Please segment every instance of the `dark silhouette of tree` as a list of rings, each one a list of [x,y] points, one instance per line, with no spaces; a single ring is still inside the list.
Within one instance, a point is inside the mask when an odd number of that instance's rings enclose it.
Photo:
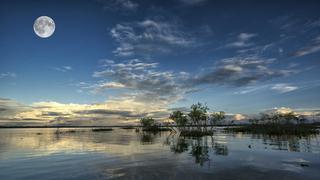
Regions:
[[[221,111],[219,112],[215,112],[210,115],[210,124],[212,125],[216,125],[221,122],[221,121],[225,119],[225,112]]]
[[[204,125],[206,129],[206,123],[208,118],[207,113],[207,112],[209,109],[207,106],[200,103],[196,103],[198,104],[194,104],[191,106],[191,110],[189,114],[188,115],[190,118],[192,125],[196,125],[198,130],[201,131],[201,126]]]
[[[184,130],[184,126],[187,125],[188,121],[187,117],[180,111],[173,111],[169,118],[173,120],[178,126],[181,126],[179,127],[180,129],[183,128]]]
[[[153,118],[149,117],[143,117],[145,118],[141,118],[140,121],[141,125],[144,127],[149,128],[155,125],[155,120]]]

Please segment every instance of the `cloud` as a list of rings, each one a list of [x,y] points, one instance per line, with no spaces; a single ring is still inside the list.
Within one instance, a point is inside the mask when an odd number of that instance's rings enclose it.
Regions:
[[[233,117],[234,120],[239,121],[243,120],[248,118],[248,117],[242,114],[235,114]]]
[[[279,83],[277,84],[267,84],[251,86],[244,87],[242,88],[241,86],[241,90],[234,92],[234,94],[245,94],[254,93],[258,91],[262,91],[271,90],[280,93],[286,93],[294,91],[300,88],[298,86],[285,83]]]
[[[4,98],[0,98],[0,117],[5,118],[10,118],[14,117],[15,114],[21,112],[28,110],[29,110],[29,107],[15,101],[10,99]]]
[[[178,0],[182,3],[188,5],[197,5],[202,4],[208,0]]]
[[[320,122],[320,109],[318,108],[312,108],[314,109],[308,108],[299,108],[281,107],[275,107],[271,109],[268,109],[262,112],[269,114],[281,114],[292,113],[296,115],[297,116],[303,117],[304,118],[308,120],[306,121],[313,122]]]
[[[127,87],[125,85],[117,82],[110,82],[106,83],[102,83],[99,87],[99,88],[104,89],[112,89],[123,88]]]
[[[91,110],[87,110],[75,111],[75,113],[82,115],[86,114],[87,115],[100,115],[104,116],[109,115],[118,115],[122,117],[129,118],[139,118],[143,117],[147,115],[147,113],[135,113],[131,111],[116,110],[98,109],[93,109]]]
[[[110,34],[116,41],[120,45],[112,52],[119,56],[145,55],[149,55],[153,53],[166,53],[171,52],[173,48],[182,48],[189,47],[194,44],[194,39],[188,34],[181,30],[181,27],[174,23],[163,22],[148,19],[139,22],[118,24],[110,30]]]
[[[247,94],[256,92],[262,90],[264,90],[270,87],[269,85],[260,85],[256,86],[251,86],[245,87],[238,91],[234,92],[234,94]]]
[[[233,42],[231,42],[225,45],[225,47],[235,48],[239,48],[248,47],[254,45],[254,43],[250,42],[251,39],[257,36],[257,34],[249,33],[241,33],[237,36],[237,40]]]
[[[144,116],[155,115],[165,115],[157,117],[160,119],[168,116],[169,114],[168,110],[159,106],[151,106],[141,102],[137,102],[132,96],[128,97],[111,98],[106,102],[94,104],[81,104],[69,103],[67,104],[49,101],[36,102],[27,106],[10,99],[0,99],[0,125],[77,125],[113,125],[130,124],[138,122],[138,119]]]
[[[58,71],[63,72],[71,71],[73,68],[70,66],[63,66],[61,67],[55,67],[51,69]]]
[[[103,65],[105,69],[101,71],[94,72],[93,76],[96,77],[106,79],[111,79],[111,82],[107,82],[102,85],[95,86],[96,88],[95,90],[100,92],[107,89],[110,87],[125,88],[131,91],[126,94],[126,96],[135,99],[135,101],[147,103],[155,103],[159,104],[166,105],[170,102],[174,102],[182,98],[183,95],[189,90],[182,81],[186,80],[189,76],[184,72],[176,73],[169,71],[161,71],[157,70],[158,66],[158,63],[146,63],[141,61],[137,59],[133,59],[126,62],[119,63],[109,62]]]
[[[136,3],[130,0],[116,0],[116,3],[119,4],[124,8],[130,10],[135,10],[137,9],[139,5]]]
[[[106,10],[115,11],[121,11],[126,13],[138,10],[139,4],[131,0],[97,0],[104,6],[102,7]]]
[[[271,89],[277,91],[281,93],[285,93],[297,90],[298,88],[297,86],[293,86],[288,84],[275,84],[275,85],[271,87]]]
[[[307,55],[315,53],[320,51],[320,36],[316,36],[318,37],[314,38],[310,44],[311,45],[309,45],[298,50],[292,53],[292,55],[298,57]]]
[[[6,73],[1,73],[0,75],[0,79],[3,78],[7,78],[7,77],[11,78],[15,78],[17,75],[15,73],[11,72],[4,72]]]
[[[307,55],[318,52],[320,51],[320,44],[316,44],[312,45],[302,48],[298,50],[293,53],[294,56],[298,57],[302,56]]]
[[[294,73],[297,71],[290,69],[274,69],[270,68],[270,64],[272,64],[276,59],[267,59],[257,56],[248,56],[246,57],[238,56],[231,58],[223,59],[217,63],[217,65],[210,71],[198,76],[193,80],[195,84],[201,85],[202,84],[230,85],[235,86],[243,86],[258,82],[269,80],[274,78],[286,76]]]

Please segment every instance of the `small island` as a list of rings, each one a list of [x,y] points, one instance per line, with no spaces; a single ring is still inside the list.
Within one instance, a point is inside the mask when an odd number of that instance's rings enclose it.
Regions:
[[[222,126],[225,131],[230,132],[239,133],[237,132],[255,134],[278,135],[289,135],[306,136],[319,133],[318,126],[315,124],[307,124],[305,118],[292,112],[271,114],[263,113],[260,114],[260,118],[248,119],[248,123],[240,124],[233,124],[234,121],[230,124],[223,123],[226,117],[225,111],[214,112],[210,113],[207,105],[202,103],[198,103],[191,105],[189,113],[178,110],[172,112],[169,117],[174,123],[174,125],[168,125],[171,123],[166,123],[165,125],[159,124],[151,117],[144,117],[139,120],[143,131],[155,132],[164,131],[173,131],[178,132],[180,136],[198,137],[207,136],[212,136],[215,131],[215,127]],[[137,131],[141,131],[138,128]]]

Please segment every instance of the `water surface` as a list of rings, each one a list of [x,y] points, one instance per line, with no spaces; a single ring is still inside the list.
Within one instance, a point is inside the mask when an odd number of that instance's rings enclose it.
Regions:
[[[28,129],[0,129],[0,179],[210,179],[214,178],[225,179],[320,179],[320,151],[319,136],[300,137],[292,136],[270,136],[246,134],[234,134],[224,133],[220,128],[215,135],[201,138],[181,138],[178,134],[167,132],[155,133],[157,134],[137,132],[133,129],[126,130],[119,128],[109,132],[92,132],[90,128],[82,129],[58,129],[53,128],[41,129],[32,128]]]

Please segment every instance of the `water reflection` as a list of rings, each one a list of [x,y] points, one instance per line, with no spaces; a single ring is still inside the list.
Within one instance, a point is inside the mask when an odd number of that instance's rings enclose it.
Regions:
[[[171,137],[167,138],[165,144],[170,146],[170,150],[175,154],[186,153],[190,154],[194,159],[194,162],[199,165],[203,167],[204,163],[209,162],[211,159],[210,153],[214,153],[212,154],[217,155],[227,156],[228,154],[228,148],[226,144],[224,144],[216,142],[213,136],[207,136],[200,138],[193,138],[181,137],[175,134]]]
[[[319,142],[316,135],[303,136],[303,137],[291,135],[283,135],[279,136],[273,135],[253,134],[252,133],[251,138],[252,139],[258,139],[262,140],[263,144],[271,147],[271,149],[276,150],[280,150],[294,152],[307,152],[311,153],[312,151],[312,144],[310,140],[315,139],[319,146]]]
[[[137,132],[133,129],[117,129],[113,131],[99,132],[93,132],[89,129],[78,129],[74,130],[60,129],[58,134],[55,129],[0,129],[0,168],[4,168],[0,175],[15,176],[9,172],[17,168],[16,171],[29,167],[31,172],[34,166],[40,167],[39,173],[46,173],[51,168],[65,168],[72,167],[70,163],[82,164],[80,168],[89,169],[88,172],[74,169],[75,172],[92,174],[88,178],[96,177],[97,171],[102,179],[121,176],[127,178],[133,177],[140,178],[141,174],[145,177],[153,177],[155,169],[160,178],[164,174],[168,177],[184,177],[185,172],[191,172],[188,176],[196,178],[196,174],[206,170],[207,173],[212,173],[220,169],[232,170],[236,168],[243,169],[250,168],[258,174],[269,170],[286,171],[303,173],[306,168],[310,171],[316,171],[320,160],[318,154],[320,153],[319,136],[300,137],[290,136],[273,136],[242,134],[228,134],[218,130],[213,136],[197,138],[189,138],[180,136],[176,133],[164,132],[157,133],[147,132]],[[293,151],[306,153],[289,153]],[[266,168],[262,171],[256,170]]]

